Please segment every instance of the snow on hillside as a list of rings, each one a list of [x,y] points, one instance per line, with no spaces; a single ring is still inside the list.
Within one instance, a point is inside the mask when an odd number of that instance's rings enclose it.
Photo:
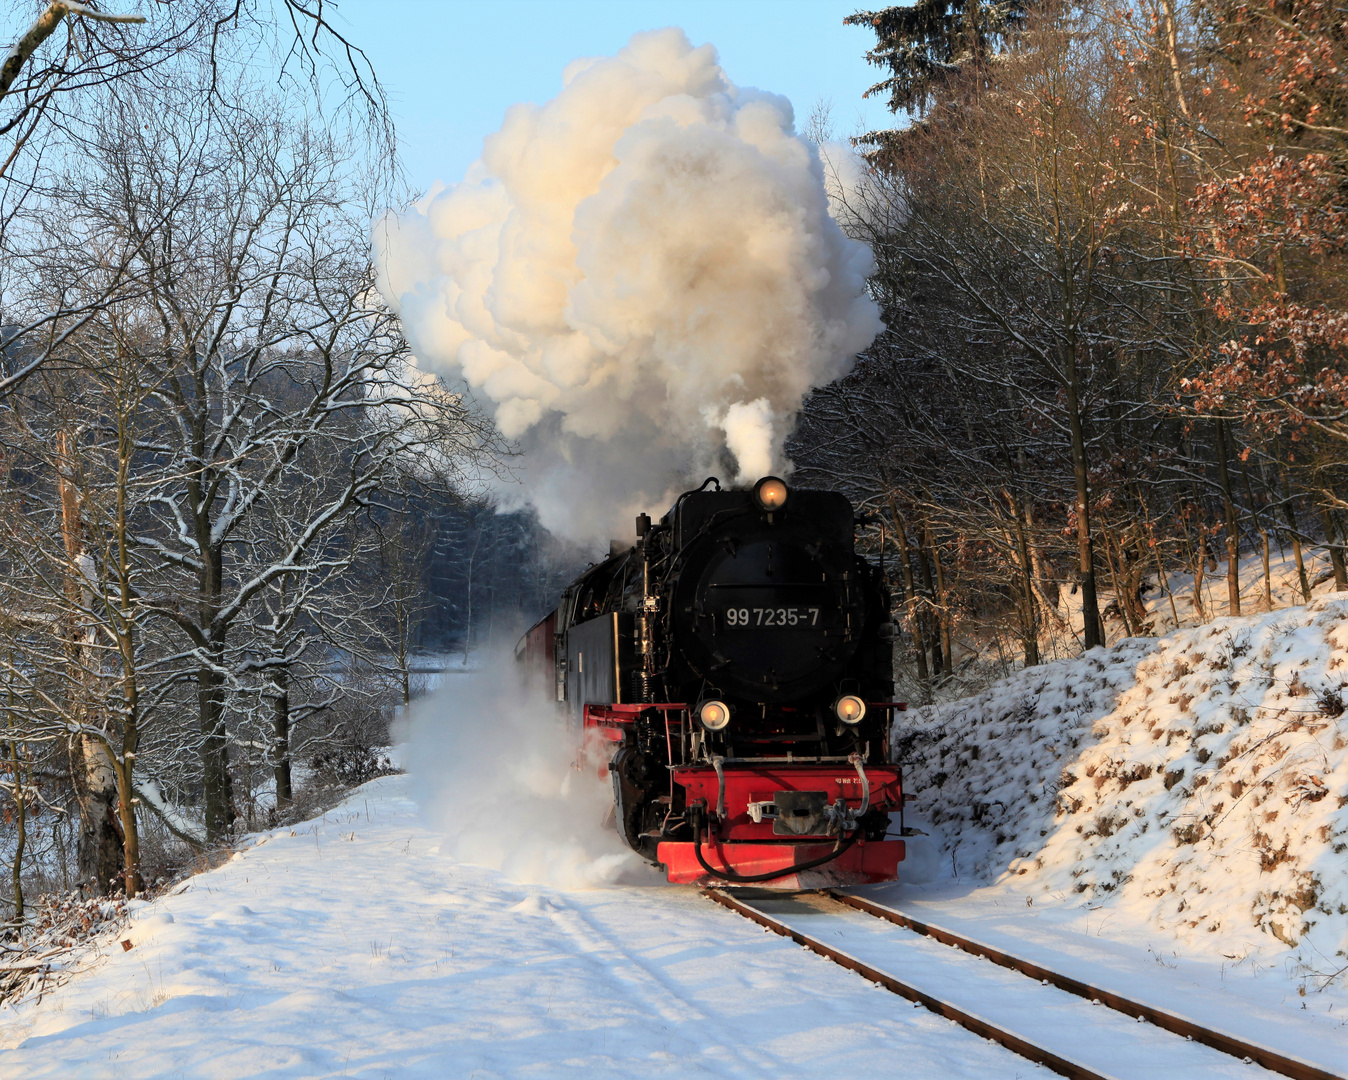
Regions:
[[[902,713],[896,724],[897,756],[907,763],[906,786],[918,796],[917,810],[933,825],[940,860],[952,873],[1008,883],[1029,896],[1046,893],[1107,908],[1200,946],[1247,950],[1251,937],[1277,949],[1301,945],[1299,955],[1327,977],[1348,962],[1348,596],[1338,592],[1301,607],[1218,621],[1156,639],[1129,639],[1078,658],[1026,669],[971,698]]]
[[[1132,630],[1140,636],[1159,636],[1181,629],[1198,627],[1230,614],[1227,562],[1213,559],[1196,585],[1194,572],[1171,568],[1162,575],[1152,575],[1143,581],[1141,603],[1145,613],[1142,626]],[[1238,582],[1243,614],[1276,610],[1307,602],[1301,579],[1303,570],[1311,601],[1334,593],[1337,588],[1326,549],[1305,547],[1300,569],[1292,551],[1272,544],[1266,575],[1261,551],[1248,553],[1238,561]],[[1000,637],[989,638],[977,629],[967,628],[955,637],[955,671],[936,686],[923,685],[910,661],[896,665],[896,691],[901,699],[942,704],[977,695],[991,683],[1012,673],[1023,660],[1023,651],[1016,641]],[[1039,648],[1045,661],[1076,657],[1080,653],[1084,626],[1081,590],[1063,588],[1056,596],[1058,607],[1042,620]],[[1098,583],[1107,640],[1116,643],[1130,635],[1106,573]]]
[[[1143,601],[1152,633],[1162,633],[1186,626],[1202,625],[1212,618],[1230,615],[1227,562],[1214,560],[1195,590],[1195,573],[1171,568],[1162,579],[1152,576],[1145,581]],[[1238,580],[1242,609],[1246,613],[1280,609],[1305,603],[1300,573],[1292,552],[1273,545],[1266,579],[1261,552],[1248,553],[1238,561]],[[1331,562],[1325,548],[1308,547],[1303,550],[1303,568],[1312,600],[1336,591]],[[1078,606],[1074,611],[1078,633],[1081,626]],[[1107,588],[1101,595],[1112,598],[1113,592]]]

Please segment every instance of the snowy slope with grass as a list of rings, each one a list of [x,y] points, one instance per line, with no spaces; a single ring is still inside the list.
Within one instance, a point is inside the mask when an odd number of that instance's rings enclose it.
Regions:
[[[1243,957],[1254,946],[1267,958],[1294,950],[1300,965],[1327,980],[1348,961],[1348,594],[1337,593],[1296,608],[1217,621],[1155,639],[1130,639],[1075,659],[1027,669],[971,698],[901,714],[895,730],[908,784],[934,834],[928,855],[947,874],[1009,885],[1028,896],[1050,894],[1114,911],[1137,927],[1161,930],[1193,947]]]
[[[1142,622],[1137,626],[1125,620],[1107,572],[1098,583],[1107,640],[1115,643],[1130,636],[1153,637],[1208,624],[1212,620],[1230,615],[1228,562],[1212,560],[1201,576],[1173,568],[1145,579],[1141,586]],[[1011,675],[1023,661],[1023,647],[1013,638],[965,626],[954,637],[955,670],[935,686],[923,684],[910,657],[904,656],[896,666],[896,694],[903,701],[946,704],[979,694],[993,682]],[[1260,551],[1243,555],[1236,568],[1242,612],[1246,615],[1296,606],[1334,594],[1337,588],[1329,556],[1323,548],[1304,548],[1300,567],[1293,551],[1271,543],[1267,567]],[[1078,588],[1062,588],[1056,595],[1056,608],[1041,610],[1039,650],[1043,661],[1075,658],[1080,654],[1083,638],[1082,594]]]

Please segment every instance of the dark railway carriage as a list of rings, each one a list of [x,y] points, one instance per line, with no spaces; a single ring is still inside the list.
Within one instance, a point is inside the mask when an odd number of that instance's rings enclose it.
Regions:
[[[714,479],[683,495],[657,524],[644,514],[637,519],[637,544],[590,568],[564,592],[560,606],[523,636],[516,655],[563,705],[582,750],[579,759],[612,780],[616,826],[628,845],[681,882],[763,883],[788,888],[891,880],[903,855],[903,841],[888,838],[891,813],[903,800],[899,770],[888,763],[888,738],[893,708],[889,598],[878,573],[854,551],[854,513],[846,497],[834,492],[792,489],[770,476],[748,490],[722,490]]]

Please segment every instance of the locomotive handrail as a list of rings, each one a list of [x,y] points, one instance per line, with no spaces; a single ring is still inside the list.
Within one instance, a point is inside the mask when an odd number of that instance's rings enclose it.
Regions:
[[[869,809],[871,792],[870,783],[864,769],[861,754],[854,753],[848,756],[849,762],[854,766],[860,778],[863,788],[863,796],[862,805],[857,812],[858,817],[864,816]]]
[[[717,774],[718,786],[718,791],[716,813],[718,820],[724,820],[725,816],[724,806],[725,794],[725,776],[723,766],[724,758],[719,755],[712,755],[711,762]]]

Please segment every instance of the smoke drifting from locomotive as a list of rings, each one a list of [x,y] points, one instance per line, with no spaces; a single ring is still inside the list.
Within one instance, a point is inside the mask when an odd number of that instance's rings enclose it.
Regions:
[[[880,329],[878,310],[863,289],[872,262],[867,248],[846,238],[830,215],[823,170],[814,147],[794,133],[792,105],[780,96],[730,84],[709,45],[694,48],[680,29],[638,34],[614,57],[570,64],[560,95],[543,105],[516,104],[461,183],[434,191],[406,214],[386,216],[374,229],[381,291],[399,311],[420,364],[466,381],[494,414],[499,428],[524,449],[524,493],[551,532],[582,542],[629,534],[636,510],[666,503],[688,480],[732,465],[742,481],[789,470],[781,447],[806,392],[843,374]]]
[[[610,785],[595,778],[594,772],[573,769],[577,745],[564,726],[539,711],[538,690],[522,686],[513,656],[506,649],[487,654],[480,670],[446,676],[445,684],[434,694],[416,704],[396,735],[405,745],[414,795],[428,822],[445,835],[442,850],[457,861],[496,868],[514,880],[574,889],[619,884],[663,884],[663,880],[623,843],[604,817],[613,804]]]

